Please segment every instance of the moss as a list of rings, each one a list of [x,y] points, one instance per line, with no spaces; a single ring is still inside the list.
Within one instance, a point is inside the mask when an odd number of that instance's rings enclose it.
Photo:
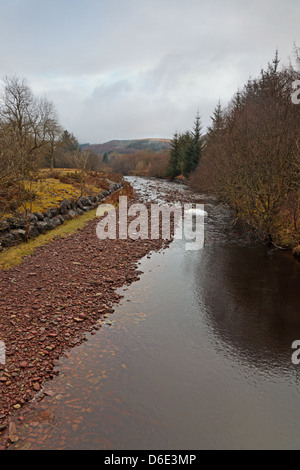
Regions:
[[[75,187],[71,184],[67,184],[63,183],[56,179],[51,178],[37,181],[32,184],[31,190],[35,192],[36,196],[32,204],[32,212],[42,212],[52,207],[57,207],[62,200],[66,198],[67,199],[76,198],[80,197],[81,193],[79,189]],[[98,188],[87,186],[84,192],[85,195],[99,194],[102,188]]]
[[[31,201],[27,201],[23,204],[16,208],[14,212],[10,210],[10,211],[2,215],[2,219],[12,216],[17,212],[24,212],[25,207],[31,212],[43,212],[54,207],[58,207],[60,202],[64,199],[78,199],[82,193],[79,188],[71,184],[64,183],[57,179],[53,178],[45,178],[35,181],[25,183],[25,188],[32,196]],[[104,188],[90,185],[86,185],[83,192],[83,195],[90,196],[99,194]]]
[[[86,223],[95,218],[97,209],[93,209],[72,220],[66,222],[62,225],[41,235],[34,239],[11,248],[5,249],[0,255],[0,269],[9,269],[14,266],[22,263],[24,257],[33,254],[36,248],[49,243],[58,237],[63,238],[84,227]],[[81,193],[72,185],[64,184],[54,178],[44,178],[34,183],[37,195],[36,199],[33,203],[32,212],[42,212],[50,208],[58,205],[64,198],[69,199],[78,197]],[[107,198],[106,202],[118,206],[118,199],[120,195],[126,195],[130,198],[134,198],[134,191],[129,183],[125,183],[123,188]],[[99,194],[101,191],[100,187],[88,186],[85,193],[86,195]],[[118,175],[115,176],[114,180],[118,180]],[[104,178],[103,174],[100,175]]]

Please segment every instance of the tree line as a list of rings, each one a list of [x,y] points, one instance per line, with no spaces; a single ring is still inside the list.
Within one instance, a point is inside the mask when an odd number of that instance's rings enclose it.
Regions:
[[[248,224],[259,238],[286,245],[299,245],[300,213],[300,106],[293,103],[292,97],[295,81],[300,78],[300,66],[299,51],[296,51],[295,64],[290,63],[289,66],[281,67],[278,52],[265,70],[261,70],[260,77],[250,78],[242,89],[238,90],[231,101],[224,110],[219,102],[213,113],[210,125],[203,141],[203,147],[198,166],[191,176],[191,185],[202,191],[211,192],[235,209],[238,218]]]
[[[86,152],[80,148],[77,138],[70,132],[62,128],[59,121],[57,112],[53,103],[47,98],[40,98],[36,97],[25,79],[18,77],[5,77],[3,81],[0,96],[0,216],[13,213],[20,208],[25,215],[27,223],[31,205],[35,198],[34,184],[41,175],[41,169],[46,168],[53,170],[57,167],[64,168],[75,168],[81,173],[91,170],[97,170],[99,165],[99,158],[91,152]]]
[[[137,151],[131,154],[105,153],[102,160],[103,164],[102,168],[108,167],[115,172],[125,175],[134,175],[174,179],[179,176],[187,178],[195,171],[201,158],[204,141],[202,133],[201,118],[197,112],[192,130],[181,133],[175,132],[173,138],[170,143],[170,150],[154,151],[150,149]]]
[[[38,169],[42,167],[47,167],[53,170],[55,167],[62,168],[69,168],[74,167],[74,155],[81,151],[77,138],[71,133],[63,129],[59,121],[57,112],[53,103],[47,98],[39,98],[34,95],[26,79],[18,77],[4,77],[2,91],[0,95],[0,182],[14,175],[18,179],[25,179]],[[95,167],[99,158],[91,152],[88,152],[89,167]]]
[[[171,147],[168,166],[167,168],[166,175],[168,177],[174,178],[181,175],[187,178],[195,171],[201,158],[203,143],[202,128],[199,113],[197,113],[194,124],[193,130],[182,133],[175,132],[175,133],[171,142]]]
[[[169,151],[166,149],[158,151],[148,150],[139,150],[133,153],[127,154],[120,154],[113,152],[108,155],[107,153],[103,155],[103,162],[100,169],[105,170],[109,169],[115,173],[119,173],[123,175],[134,175],[162,178],[166,177],[169,157]]]

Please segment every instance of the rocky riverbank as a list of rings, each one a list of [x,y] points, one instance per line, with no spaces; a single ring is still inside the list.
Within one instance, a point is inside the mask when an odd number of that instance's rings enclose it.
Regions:
[[[15,411],[21,409],[36,396],[43,396],[43,384],[55,376],[55,365],[58,358],[70,349],[85,340],[85,332],[99,329],[108,316],[114,312],[113,305],[121,300],[116,290],[122,286],[138,280],[137,261],[150,252],[159,250],[170,241],[158,240],[99,240],[96,235],[97,218],[90,222],[82,229],[63,239],[57,239],[45,246],[40,247],[20,265],[9,270],[0,272],[0,340],[6,344],[6,365],[0,365],[0,429],[6,436]],[[5,446],[14,440],[14,436],[9,431],[9,438],[5,437]]]
[[[26,240],[26,231],[28,234],[28,238],[32,239],[36,238],[40,235],[61,225],[66,221],[70,220],[82,215],[86,212],[95,208],[109,196],[122,188],[123,183],[112,182],[108,180],[109,189],[101,191],[98,195],[82,196],[78,200],[70,199],[63,199],[59,206],[50,208],[42,213],[40,212],[35,212],[27,214],[28,223],[25,216],[21,214],[17,214],[0,222],[0,252],[5,248],[11,247],[20,244]]]

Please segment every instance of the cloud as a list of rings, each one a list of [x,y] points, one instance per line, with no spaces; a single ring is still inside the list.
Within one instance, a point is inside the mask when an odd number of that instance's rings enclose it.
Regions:
[[[0,0],[0,75],[15,74],[27,77],[35,92],[47,96],[54,101],[64,126],[76,134],[81,141],[100,142],[115,138],[156,137],[171,137],[175,130],[185,130],[191,126],[198,108],[205,125],[209,125],[209,118],[218,99],[225,105],[238,87],[242,87],[250,75],[256,76],[273,56],[277,46],[285,63],[292,50],[294,41],[300,43],[298,22],[300,7],[298,0],[281,1],[273,0],[242,2],[235,0],[192,0],[185,2],[181,0],[85,0],[46,0],[42,2],[37,0]]]

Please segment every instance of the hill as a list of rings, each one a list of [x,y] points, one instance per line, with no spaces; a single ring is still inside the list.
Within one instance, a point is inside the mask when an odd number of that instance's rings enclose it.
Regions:
[[[158,151],[170,148],[171,139],[160,139],[150,138],[148,139],[124,140],[114,140],[101,144],[85,145],[85,150],[90,150],[99,155],[104,155],[104,153],[110,153],[115,152],[121,154],[131,154],[137,151],[149,149],[154,151]]]

